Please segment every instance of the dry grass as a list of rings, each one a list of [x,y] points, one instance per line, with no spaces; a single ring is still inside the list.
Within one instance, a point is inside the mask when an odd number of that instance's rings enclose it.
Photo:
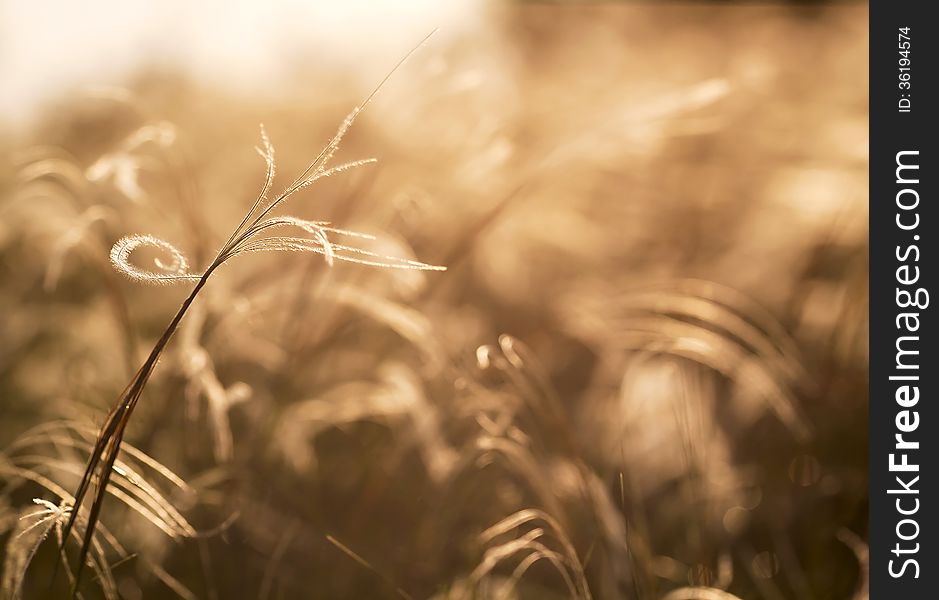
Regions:
[[[164,598],[437,598],[706,600],[866,598],[866,153],[866,11],[851,7],[810,10],[512,6],[494,13],[490,31],[427,46],[363,103],[361,84],[324,64],[304,74],[316,92],[299,87],[265,102],[237,97],[170,74],[143,73],[128,91],[68,100],[13,149],[0,148],[0,307],[11,317],[0,322],[2,597]],[[261,120],[261,173],[250,148]],[[282,172],[300,173],[279,194],[274,191]],[[313,162],[299,162],[321,138],[327,141]],[[821,72],[840,76],[819,87]]]

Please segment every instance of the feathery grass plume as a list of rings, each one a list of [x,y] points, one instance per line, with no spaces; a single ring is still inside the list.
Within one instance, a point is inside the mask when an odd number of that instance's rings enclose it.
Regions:
[[[108,492],[172,539],[196,536],[196,531],[157,485],[147,481],[155,478],[187,496],[192,496],[192,489],[167,468],[130,445],[124,445],[122,449],[122,456],[115,460],[113,468],[114,474]],[[5,454],[10,465],[42,474],[52,479],[80,476],[82,472],[80,465],[94,438],[94,430],[71,422],[54,421],[29,430],[10,445]]]
[[[37,510],[24,509],[17,528],[13,532],[7,543],[3,577],[0,581],[0,590],[6,598],[13,600],[21,598],[26,572],[39,547],[51,531],[55,531],[60,547],[63,539],[63,527],[71,512],[71,504],[64,499],[57,505],[44,499],[34,498],[33,504],[43,507]],[[119,600],[117,586],[103,545],[96,539],[93,544],[89,564],[101,584],[102,591],[106,600]],[[103,536],[120,555],[122,560],[127,558],[127,554],[109,533],[102,533]],[[77,530],[72,533],[76,540],[80,538]],[[66,559],[65,552],[61,552],[62,560]],[[69,578],[73,579],[72,572],[68,571]]]
[[[183,280],[198,280],[201,276],[188,274],[188,262],[184,255],[171,244],[165,241],[149,235],[136,235],[123,237],[115,243],[110,252],[110,260],[115,269],[128,277],[137,281],[152,283],[171,283]],[[130,261],[130,257],[133,252],[143,246],[149,246],[163,251],[169,255],[170,261],[165,261],[159,258],[154,259],[154,265],[164,272],[151,271],[133,265]]]
[[[59,526],[72,508],[63,504],[56,505],[46,500],[33,498],[33,503],[44,508],[36,511],[28,507],[23,510],[17,526],[11,534],[7,544],[0,590],[4,597],[14,600],[21,596],[23,581],[30,562],[41,544],[53,528]]]
[[[54,421],[30,429],[14,441],[0,456],[0,472],[11,481],[31,481],[58,497],[72,510],[73,499],[58,482],[82,475],[82,465],[95,439],[95,430],[89,426],[67,421]],[[125,443],[121,448],[120,457],[113,462],[113,474],[107,492],[172,540],[199,535],[170,499],[170,495],[180,495],[184,498],[193,497],[193,491],[181,478],[163,465],[131,445]],[[102,529],[106,538],[111,535]],[[168,485],[169,491],[161,490]]]
[[[96,431],[89,426],[69,421],[54,421],[30,429],[15,440],[0,456],[0,475],[8,483],[3,497],[27,482],[34,484],[57,498],[57,503],[41,498],[33,501],[43,508],[25,515],[8,543],[2,585],[3,597],[15,598],[22,585],[25,573],[38,547],[51,531],[55,531],[61,558],[72,586],[77,581],[68,564],[65,550],[66,534],[77,544],[85,543],[87,521],[83,514],[67,532],[66,525],[73,517],[74,498],[64,488],[62,482],[81,476],[83,457],[89,453]],[[168,497],[170,493],[159,489],[167,485],[175,492],[191,497],[192,491],[184,481],[167,468],[129,444],[121,446],[121,457],[114,462],[114,475],[106,492],[148,522],[169,539],[200,536]],[[118,598],[116,584],[111,573],[112,565],[132,557],[107,527],[100,523],[92,533],[85,562],[93,571],[105,597],[110,600]],[[182,585],[160,572],[157,565],[144,561],[157,578],[173,589],[186,590]]]
[[[330,227],[328,223],[310,221],[293,217],[268,217],[270,213],[299,191],[326,177],[373,162],[370,158],[333,166],[329,164],[346,133],[388,79],[434,33],[434,31],[400,60],[363,102],[348,114],[331,140],[299,176],[279,195],[269,198],[276,171],[273,146],[262,127],[260,153],[266,164],[265,181],[252,206],[210,263],[200,275],[189,274],[186,258],[169,243],[148,235],[131,236],[119,240],[112,250],[111,259],[117,269],[135,280],[157,283],[192,281],[196,283],[105,420],[93,448],[74,498],[74,507],[65,526],[64,539],[73,531],[87,494],[94,487],[72,590],[73,596],[77,595],[85,562],[92,545],[96,527],[129,420],[162,353],[192,304],[215,271],[230,259],[244,253],[264,251],[294,251],[321,253],[329,264],[336,260],[382,267],[428,270],[446,270],[441,267],[410,260],[376,254],[362,249],[332,242],[327,234],[359,238],[368,236]],[[152,246],[169,254],[170,262],[154,261],[162,273],[136,267],[130,261],[131,253],[142,246]],[[288,226],[297,227],[310,234],[313,238],[276,236],[266,237],[270,230]]]

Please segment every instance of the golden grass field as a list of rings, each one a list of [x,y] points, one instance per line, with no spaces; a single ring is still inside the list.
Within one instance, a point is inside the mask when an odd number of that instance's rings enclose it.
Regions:
[[[430,38],[395,71],[361,113],[353,111],[421,36],[356,71],[326,55],[298,63],[290,85],[247,94],[165,66],[142,66],[123,87],[82,88],[62,95],[0,147],[0,597],[143,599],[405,598],[409,599],[866,600],[867,456],[867,9],[863,6],[556,5],[491,4],[481,26]]]

